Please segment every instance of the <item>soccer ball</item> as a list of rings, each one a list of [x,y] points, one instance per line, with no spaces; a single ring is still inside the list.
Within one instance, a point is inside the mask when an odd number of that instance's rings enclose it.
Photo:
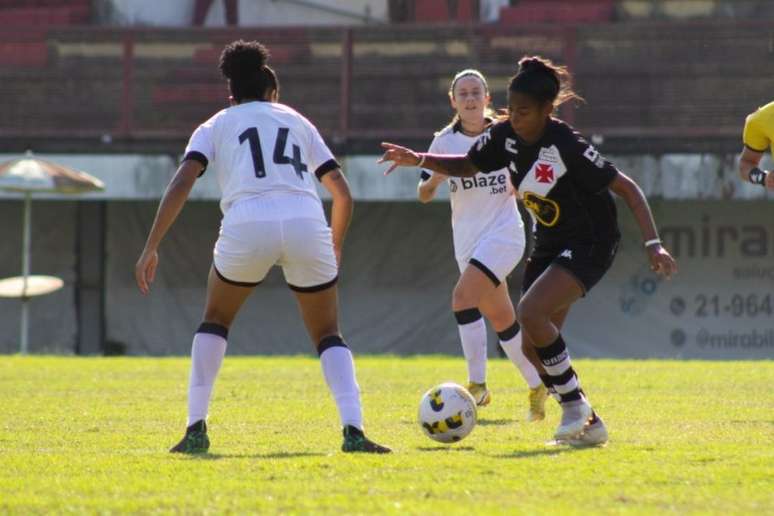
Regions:
[[[477,422],[477,410],[475,400],[465,388],[457,384],[449,382],[438,385],[429,390],[421,398],[418,413],[418,421],[424,432],[430,438],[441,443],[450,443],[460,441],[472,431]]]

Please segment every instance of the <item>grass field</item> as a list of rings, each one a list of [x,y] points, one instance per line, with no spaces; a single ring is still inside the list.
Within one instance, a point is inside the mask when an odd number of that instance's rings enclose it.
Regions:
[[[479,412],[480,424],[466,440],[453,446],[441,446],[423,436],[414,417],[421,392],[442,380],[465,380],[464,360],[450,357],[359,357],[357,363],[369,435],[394,447],[391,456],[346,455],[339,452],[340,436],[334,404],[325,389],[318,361],[310,357],[253,358],[227,357],[216,387],[210,419],[211,454],[201,457],[172,456],[166,450],[181,437],[184,424],[188,359],[3,357],[0,363],[0,513],[87,512],[270,513],[563,514],[587,512],[618,513],[774,513],[774,362],[576,361],[577,368],[592,400],[610,426],[611,442],[606,448],[578,450],[544,447],[558,420],[558,407],[550,400],[548,420],[539,424],[522,423],[527,391],[508,361],[490,361],[489,381],[494,393],[493,404]]]

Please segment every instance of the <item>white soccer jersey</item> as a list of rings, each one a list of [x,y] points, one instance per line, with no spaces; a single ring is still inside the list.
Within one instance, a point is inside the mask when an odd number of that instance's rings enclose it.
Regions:
[[[314,176],[320,179],[323,175],[339,166],[314,125],[299,113],[286,105],[269,102],[253,101],[230,107],[217,113],[195,130],[185,150],[184,159],[193,159],[214,170],[222,193],[220,206],[224,216],[235,202],[278,192],[296,194],[314,199],[317,204],[321,204],[314,182]]]
[[[524,241],[523,223],[517,208],[508,170],[504,168],[488,174],[479,173],[470,178],[448,178],[452,216],[453,239],[456,259],[461,262],[470,260],[476,248],[477,244],[486,237],[499,235]],[[429,149],[430,154],[466,154],[478,138],[463,134],[459,123],[447,127],[437,133]],[[423,170],[423,178],[429,178],[434,171]]]

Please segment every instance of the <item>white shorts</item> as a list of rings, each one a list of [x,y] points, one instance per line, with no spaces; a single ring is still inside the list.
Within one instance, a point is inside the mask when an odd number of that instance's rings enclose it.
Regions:
[[[516,267],[522,259],[526,244],[524,239],[494,233],[486,235],[478,241],[472,251],[467,256],[457,257],[458,266],[461,273],[469,266],[475,266],[487,275],[497,287],[501,284]]]
[[[327,289],[336,283],[338,272],[332,241],[332,233],[326,222],[317,218],[293,218],[284,220],[259,220],[232,222],[224,220],[213,253],[213,264],[218,275],[223,281],[240,286],[256,286],[263,280],[271,267],[275,265],[281,266],[288,285],[292,290],[303,292],[313,292]]]

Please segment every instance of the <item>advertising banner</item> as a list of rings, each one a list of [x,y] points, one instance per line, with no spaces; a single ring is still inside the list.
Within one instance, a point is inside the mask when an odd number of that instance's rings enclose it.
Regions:
[[[670,281],[661,280],[651,271],[636,223],[625,205],[619,204],[619,218],[623,235],[622,244],[613,267],[586,299],[575,304],[566,324],[568,344],[576,354],[605,357],[661,357],[717,359],[774,359],[774,205],[768,202],[680,201],[652,201],[652,207],[665,245],[678,261],[679,273]]]

